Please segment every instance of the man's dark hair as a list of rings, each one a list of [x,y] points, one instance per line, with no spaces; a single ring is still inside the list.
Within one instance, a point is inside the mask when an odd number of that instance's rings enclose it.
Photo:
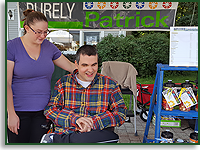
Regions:
[[[76,60],[79,65],[80,58],[80,55],[97,56],[95,55],[99,56],[98,55],[97,49],[93,46],[91,45],[85,45],[81,46],[78,50],[76,54]]]

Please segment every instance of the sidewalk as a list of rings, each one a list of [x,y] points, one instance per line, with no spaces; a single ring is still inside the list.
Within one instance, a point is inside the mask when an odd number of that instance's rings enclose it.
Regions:
[[[136,122],[137,120],[136,126],[137,124],[137,130],[138,136],[135,136],[134,131],[134,117],[131,117],[131,121],[130,123],[126,122],[120,127],[116,127],[115,130],[115,131],[119,136],[119,143],[143,143],[143,140],[146,123],[137,115]],[[171,130],[169,131],[173,133],[173,140],[177,138],[179,138],[187,140],[189,143],[189,139],[190,133],[194,132],[194,130],[190,128],[186,129],[184,128],[186,128],[189,127],[188,122],[188,121],[183,119],[182,121],[181,119],[181,128],[177,128],[161,127],[161,132],[167,130]],[[154,131],[155,127],[151,121],[151,126],[150,124],[148,139],[154,139],[155,129]],[[185,129],[185,130],[183,131],[180,129]]]
[[[119,143],[143,143],[143,140],[146,123],[137,115],[136,122],[137,120],[137,130],[138,136],[135,136],[134,130],[134,117],[131,117],[131,122],[126,122],[120,127],[115,127],[115,134],[116,132],[119,136]],[[183,119],[182,121],[181,119],[181,128],[171,128],[161,127],[161,132],[163,131],[170,130],[170,132],[172,132],[174,137],[173,140],[177,138],[186,139],[189,143],[189,139],[190,133],[192,133],[194,130],[190,128],[186,129],[184,128],[186,128],[189,127],[188,122],[188,121]],[[148,138],[150,139],[154,139],[155,130],[154,130],[155,128],[152,122],[151,122],[149,130],[149,133]],[[185,130],[183,131],[180,129],[185,129]]]

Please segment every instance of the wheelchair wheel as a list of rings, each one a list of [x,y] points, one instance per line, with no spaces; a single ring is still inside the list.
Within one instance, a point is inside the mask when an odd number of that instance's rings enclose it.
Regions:
[[[140,118],[145,122],[147,122],[148,114],[149,111],[147,110],[143,111],[141,111],[140,114]]]

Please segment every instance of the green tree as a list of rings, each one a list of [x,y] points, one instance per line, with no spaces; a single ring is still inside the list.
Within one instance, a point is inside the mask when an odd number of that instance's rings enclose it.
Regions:
[[[135,38],[135,37],[131,35],[126,37],[122,36],[118,37],[114,37],[110,34],[106,37],[103,38],[97,45],[98,52],[99,56],[99,66],[101,66],[102,62],[107,61],[118,61],[127,62],[131,64],[136,68],[138,72],[138,76],[141,77],[154,76],[156,73],[156,64],[159,63],[168,64],[169,58],[169,38],[164,34],[156,33],[152,33],[154,34],[147,34],[139,38]]]
[[[175,26],[198,26],[198,2],[181,2],[178,4],[176,16]]]

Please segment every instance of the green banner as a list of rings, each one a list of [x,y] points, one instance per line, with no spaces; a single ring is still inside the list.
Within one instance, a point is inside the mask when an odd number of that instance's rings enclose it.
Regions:
[[[19,7],[20,17],[21,21],[24,17],[22,12],[27,9],[32,9],[36,11],[41,11],[47,18],[49,22],[49,28],[75,29],[97,29],[101,30],[112,29],[135,30],[169,30],[171,26],[174,26],[176,10],[179,2],[58,2],[19,2]],[[23,22],[21,22],[21,27],[23,26]]]

